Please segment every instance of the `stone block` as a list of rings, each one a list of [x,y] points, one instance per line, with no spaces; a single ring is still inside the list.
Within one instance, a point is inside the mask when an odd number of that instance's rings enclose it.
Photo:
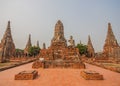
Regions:
[[[36,69],[41,68],[45,67],[44,66],[44,63],[40,61],[36,61],[32,64],[32,68]]]
[[[84,79],[89,80],[103,80],[103,75],[102,75],[95,71],[89,70],[83,70],[82,72],[81,70],[81,75]]]
[[[15,80],[31,80],[35,79],[38,75],[38,71],[34,70],[30,70],[32,71],[23,71],[15,75]]]

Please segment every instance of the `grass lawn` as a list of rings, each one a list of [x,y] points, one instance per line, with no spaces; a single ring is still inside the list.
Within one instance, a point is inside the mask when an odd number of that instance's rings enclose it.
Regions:
[[[105,66],[116,67],[120,67],[120,64],[110,63],[101,63]]]
[[[0,68],[1,68],[12,65],[18,62],[7,62],[5,63],[0,63]]]

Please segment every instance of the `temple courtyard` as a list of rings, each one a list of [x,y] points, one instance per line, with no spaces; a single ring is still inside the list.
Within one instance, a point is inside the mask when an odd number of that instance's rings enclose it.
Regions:
[[[57,68],[51,69],[53,68],[45,69],[41,69],[43,68],[37,69],[38,73],[38,77],[36,79],[32,80],[14,80],[14,76],[20,72],[24,70],[35,70],[33,69],[32,68],[32,63],[30,63],[16,67],[0,72],[0,86],[120,86],[120,73],[118,73],[108,70],[95,66],[88,64],[86,64],[86,69],[91,70],[97,71],[98,72],[103,75],[104,79],[105,80],[85,80],[80,74],[80,72],[84,69],[67,69]]]

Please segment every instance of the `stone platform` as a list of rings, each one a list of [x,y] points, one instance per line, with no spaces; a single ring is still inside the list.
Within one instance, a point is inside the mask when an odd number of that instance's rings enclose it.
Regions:
[[[46,60],[44,61],[37,61],[33,63],[32,68],[70,68],[81,69],[85,69],[85,64],[83,62],[79,61],[63,60]]]
[[[35,70],[31,70],[33,71],[23,71],[15,75],[15,80],[31,80],[35,79],[38,75],[38,72]]]
[[[81,71],[81,75],[84,79],[89,80],[103,80],[103,75],[100,75],[98,72],[90,70],[83,70],[85,71]]]

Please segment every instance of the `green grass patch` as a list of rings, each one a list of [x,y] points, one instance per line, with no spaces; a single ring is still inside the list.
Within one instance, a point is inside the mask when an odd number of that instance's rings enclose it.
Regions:
[[[5,63],[0,63],[0,68],[3,67],[12,65],[16,63],[17,62],[7,62]]]
[[[120,67],[120,64],[110,63],[101,63],[105,66],[114,67]]]

